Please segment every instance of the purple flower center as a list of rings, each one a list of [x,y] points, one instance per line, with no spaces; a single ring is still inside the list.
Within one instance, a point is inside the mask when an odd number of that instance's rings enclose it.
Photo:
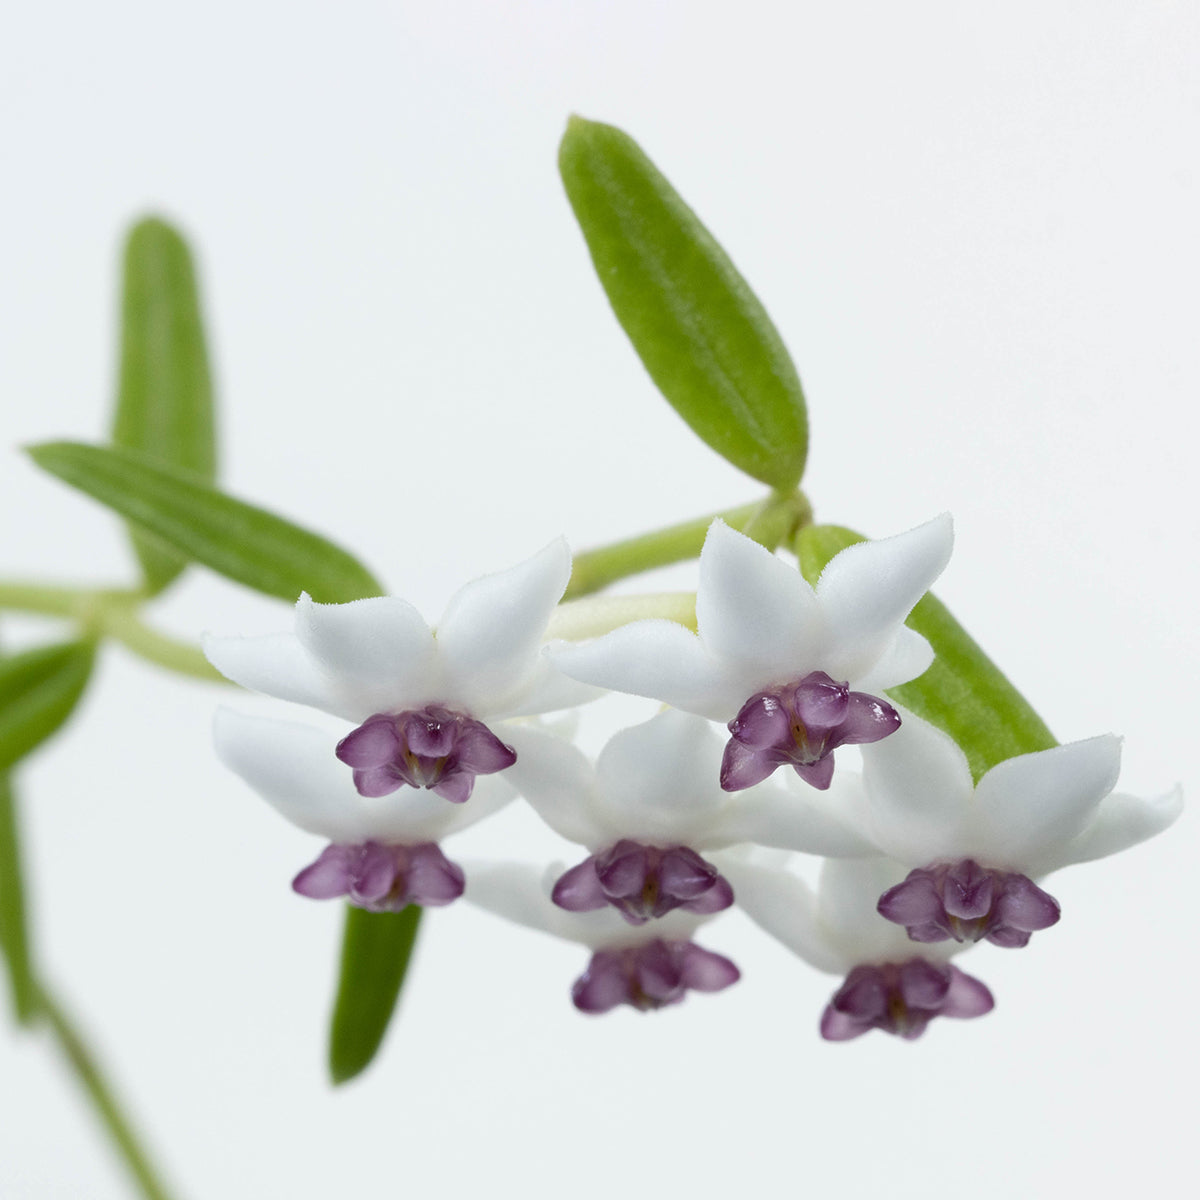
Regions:
[[[655,940],[635,947],[596,951],[583,975],[576,980],[572,989],[572,999],[578,1009],[587,1013],[604,1013],[621,1004],[628,1004],[641,1011],[654,1010],[681,1001],[688,989],[715,993],[740,979],[740,971],[729,959],[702,948],[692,942]]]
[[[427,788],[453,803],[465,803],[473,790],[475,776],[500,771],[516,762],[515,750],[501,742],[482,722],[433,704],[419,710],[373,715],[338,743],[336,757],[353,768],[353,780],[359,793],[372,798],[387,795],[405,785]]]
[[[905,962],[856,966],[832,998],[821,1019],[820,1030],[823,1039],[837,1041],[854,1039],[874,1028],[911,1040],[920,1037],[933,1017],[973,1018],[991,1011],[995,1001],[985,985],[948,964],[914,958]]]
[[[850,691],[847,683],[838,683],[822,671],[814,671],[800,680],[751,696],[728,726],[732,736],[725,749],[720,779],[723,790],[736,791],[753,786],[770,776],[779,765],[790,764],[804,781],[821,790],[829,788],[834,768],[832,753],[840,745],[876,742],[894,732],[900,725],[900,716],[891,705],[869,694]]]
[[[642,925],[679,907],[696,914],[712,914],[733,904],[733,889],[717,869],[692,850],[682,846],[659,848],[623,838],[608,850],[589,857],[560,877],[551,896],[556,905],[573,912],[593,911],[612,904],[630,924]]]
[[[883,894],[876,907],[882,916],[905,927],[911,940],[928,943],[952,939],[961,942],[974,942],[984,939],[1006,948],[1025,947],[1032,933],[1056,924],[1060,917],[1058,901],[1035,885],[1026,875],[982,867],[973,860],[969,859],[913,870],[904,881]]]
[[[369,841],[360,845],[329,845],[315,861],[297,875],[292,886],[297,893],[315,899],[327,899],[346,896],[351,904],[375,912],[398,912],[409,904],[436,906],[448,904],[462,895],[465,884],[464,872],[458,865],[448,861],[436,844],[387,845]]]

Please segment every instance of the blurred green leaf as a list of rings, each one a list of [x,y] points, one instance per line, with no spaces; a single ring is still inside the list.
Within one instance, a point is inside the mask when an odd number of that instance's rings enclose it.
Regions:
[[[399,913],[373,913],[347,905],[343,942],[340,979],[331,1026],[329,1056],[331,1076],[337,1085],[357,1076],[371,1063],[381,1044],[393,1014],[405,978],[423,910],[411,904]]]
[[[115,444],[144,454],[147,460],[191,473],[206,483],[215,480],[216,460],[212,387],[196,280],[189,249],[180,234],[162,220],[150,216],[133,225],[125,245],[119,383],[112,438]],[[132,526],[130,534],[150,592],[161,591],[182,571],[188,560]]]
[[[0,948],[7,962],[15,1016],[19,1023],[28,1024],[39,1009],[38,991],[31,965],[25,912],[23,879],[15,800],[8,775],[0,772]]]
[[[329,541],[272,514],[227,495],[198,480],[153,463],[133,451],[57,441],[29,448],[30,455],[40,467],[109,507],[188,558],[257,591],[294,602],[304,590],[320,603],[344,602],[383,593],[379,583],[355,558]]]
[[[572,116],[560,147],[559,166],[569,199],[614,312],[659,389],[694,431],[713,449],[746,473],[782,492],[793,489],[803,475],[808,439],[804,395],[792,360],[768,314],[721,247],[669,183],[629,136],[613,127]]]
[[[43,647],[0,659],[0,772],[6,771],[57,730],[67,719],[83,694],[93,665],[94,647],[90,642],[78,641]]]
[[[1058,744],[1049,729],[1025,699],[939,600],[929,593],[915,606],[906,623],[927,638],[937,655],[931,667],[917,679],[887,691],[890,698],[950,735],[965,753],[976,782],[995,765],[1011,757],[1050,748]],[[838,526],[806,526],[797,537],[797,546],[802,574],[813,585],[830,559],[841,550],[865,539],[859,534]]]

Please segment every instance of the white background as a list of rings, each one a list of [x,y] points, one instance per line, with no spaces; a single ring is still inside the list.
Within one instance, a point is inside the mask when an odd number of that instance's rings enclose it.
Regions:
[[[1155,794],[1181,779],[1196,797],[1196,518],[1198,9],[1190,3],[485,3],[75,3],[24,6],[0,38],[2,504],[4,573],[118,583],[130,568],[117,522],[27,465],[20,443],[103,436],[114,373],[116,262],[123,226],[148,208],[178,220],[198,246],[220,391],[224,481],[230,489],[339,538],[433,619],[458,583],[526,556],[563,531],[578,548],[754,498],[758,487],[715,458],[658,398],[606,306],[555,174],[556,141],[571,110],[631,131],[713,229],[772,312],[799,365],[812,410],[809,488],[820,517],[886,535],[951,509],[958,550],[938,590],[1065,740],[1112,730],[1126,735],[1124,789]],[[99,1043],[184,1198],[658,1194],[863,1196],[1175,1194],[1192,1169],[1196,1054],[1196,824],[1190,814],[1155,843],[1053,880],[1064,920],[1020,953],[982,947],[965,963],[999,998],[985,1021],[936,1023],[921,1042],[820,1043],[814,1025],[834,981],[809,970],[736,916],[706,934],[744,968],[740,986],[660,1014],[582,1018],[565,996],[584,953],[458,907],[431,915],[400,1021],[370,1076],[335,1094],[322,1065],[340,913],[292,896],[287,881],[320,846],[288,827],[211,758],[208,717],[224,691],[163,676],[111,650],[77,722],[19,775],[40,956]],[[126,1197],[128,1187],[48,1042],[0,1039],[0,1195],[18,1200]],[[196,571],[153,614],[181,636],[283,628],[287,609]],[[545,841],[516,812],[457,843],[465,853],[540,853]],[[16,645],[42,629],[5,619],[0,634]]]

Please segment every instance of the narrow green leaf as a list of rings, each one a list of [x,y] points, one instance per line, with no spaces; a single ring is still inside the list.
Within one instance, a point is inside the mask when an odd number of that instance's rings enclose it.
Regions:
[[[318,602],[344,602],[383,593],[379,583],[353,556],[327,540],[270,513],[229,496],[194,478],[155,464],[133,451],[58,441],[29,448],[30,455],[39,466],[117,512],[186,557],[258,591],[293,602],[305,590]]]
[[[195,273],[188,247],[178,232],[159,218],[147,217],[133,226],[125,243],[119,381],[112,437],[115,444],[144,454],[148,460],[191,473],[207,483],[215,480],[216,456],[212,386]],[[149,590],[159,592],[181,573],[188,560],[131,526],[131,538]]]
[[[939,600],[927,593],[910,614],[907,624],[929,640],[937,656],[925,674],[906,684],[888,690],[889,697],[950,735],[965,753],[976,781],[995,765],[1011,757],[1050,748],[1058,744],[1049,729],[1025,699]],[[850,530],[835,526],[808,526],[798,534],[797,547],[802,573],[814,585],[827,562],[843,548],[866,539]]]
[[[0,772],[6,771],[57,730],[67,719],[83,694],[92,668],[95,647],[89,642],[79,641],[48,646],[0,659]]]
[[[373,913],[347,905],[339,985],[331,1024],[329,1053],[330,1073],[335,1084],[345,1083],[359,1074],[370,1064],[382,1043],[403,985],[418,930],[422,909],[411,904],[399,913]]]
[[[0,774],[0,949],[7,963],[14,1010],[17,1021],[22,1024],[29,1024],[38,1011],[38,992],[30,960],[20,848],[15,799],[7,774]]]
[[[614,312],[655,383],[687,423],[714,450],[749,475],[781,491],[791,491],[802,477],[807,450],[807,414],[799,378],[781,337],[754,293],[717,242],[630,136],[613,127],[572,116],[560,147],[559,166],[569,199]]]

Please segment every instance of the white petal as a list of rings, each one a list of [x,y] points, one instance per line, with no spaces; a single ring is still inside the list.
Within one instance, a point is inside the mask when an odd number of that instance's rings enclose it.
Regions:
[[[335,842],[352,843],[366,840],[373,835],[370,819],[353,784],[351,770],[334,757],[335,741],[318,729],[298,723],[250,716],[221,707],[214,717],[214,740],[218,757],[294,825]]]
[[[862,791],[861,779],[847,772],[838,772],[829,791],[819,791],[804,783],[789,770],[785,777],[788,786],[783,788],[769,782],[735,794],[718,828],[721,844],[747,842],[810,854],[838,857],[876,856],[881,852],[864,832],[861,820],[855,820],[865,806],[865,797],[849,793]]]
[[[356,713],[346,711],[346,703],[329,678],[318,668],[292,633],[249,637],[231,637],[205,636],[202,642],[204,653],[215,668],[232,681],[246,688],[272,697],[313,707],[350,720],[360,720]]]
[[[1080,831],[1116,783],[1120,762],[1120,740],[1110,734],[1008,759],[996,766],[981,779],[974,795],[978,827],[983,841],[977,852],[987,855],[987,865],[1021,870],[1026,864],[1055,854]]]
[[[533,557],[509,569],[471,581],[452,597],[435,634],[452,691],[479,717],[515,707],[533,669],[552,611],[565,590],[571,568],[571,556],[565,540],[559,538]]]
[[[700,558],[696,611],[699,634],[709,652],[752,668],[762,686],[783,680],[790,671],[808,666],[825,639],[825,628],[811,587],[796,568],[718,520],[711,525]]]
[[[660,845],[681,844],[695,849],[712,844],[705,836],[730,802],[730,795],[721,790],[719,780],[724,741],[713,726],[703,718],[677,710],[669,710],[640,725],[620,731],[606,745],[597,759],[596,774],[599,796],[597,815],[614,841],[624,837]]]
[[[519,694],[512,697],[508,703],[496,706],[493,720],[539,715],[576,707],[600,698],[605,694],[603,690],[569,678],[560,671],[551,656],[549,647],[543,646]]]
[[[379,711],[396,711],[440,699],[441,681],[436,675],[435,651],[432,631],[414,606],[397,597],[378,597],[341,604],[318,604],[305,593],[296,605],[296,631],[300,643],[356,710],[351,719],[360,721]]]
[[[1037,874],[1068,864],[1089,861],[1117,853],[1152,837],[1170,826],[1181,813],[1183,802],[1182,789],[1178,785],[1170,793],[1149,800],[1113,792],[1102,801],[1094,818],[1056,857],[1053,863],[1047,863],[1040,869],[1034,868]]]
[[[885,919],[877,911],[878,900],[886,890],[902,881],[907,873],[905,867],[885,858],[859,858],[855,859],[828,859],[823,866],[818,886],[817,923],[827,943],[841,955],[846,967],[873,962],[902,961],[917,955],[927,958],[947,958],[962,948],[955,942],[917,945],[909,939],[905,928]]]
[[[912,867],[924,866],[940,858],[955,857],[974,852],[973,783],[966,757],[950,736],[910,713],[903,711],[901,728],[881,741],[862,747],[863,771],[869,806],[870,836],[884,853]]]
[[[553,656],[563,673],[577,680],[600,687],[660,700],[678,708],[717,720],[731,720],[749,694],[741,680],[708,654],[697,636],[673,621],[647,620],[626,625],[590,643],[554,649]]]
[[[877,662],[856,680],[854,689],[880,697],[885,690],[917,678],[927,670],[935,658],[933,648],[924,636],[905,626],[901,626],[894,639]]]
[[[835,678],[851,680],[852,685],[884,655],[908,613],[946,567],[953,545],[953,526],[949,514],[944,514],[910,531],[884,539],[850,545],[829,562],[817,583],[816,594],[835,646],[827,669]]]
[[[663,933],[655,933],[653,923],[648,922],[649,930],[629,926],[615,909],[608,908],[586,913],[572,913],[558,907],[550,898],[550,890],[559,871],[557,867],[548,872],[525,864],[509,863],[477,863],[461,862],[466,875],[465,899],[479,907],[520,925],[564,939],[593,947],[616,943],[624,944],[650,940]]]
[[[603,835],[594,817],[596,787],[593,769],[586,757],[579,749],[558,737],[524,726],[496,726],[497,735],[514,748],[518,760],[503,773],[550,827],[566,839],[595,849]]]
[[[835,973],[845,970],[846,965],[838,949],[830,944],[817,922],[815,896],[807,884],[797,876],[779,867],[763,865],[738,855],[722,854],[714,856],[714,861],[733,888],[736,902],[756,924],[818,970]]]

